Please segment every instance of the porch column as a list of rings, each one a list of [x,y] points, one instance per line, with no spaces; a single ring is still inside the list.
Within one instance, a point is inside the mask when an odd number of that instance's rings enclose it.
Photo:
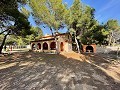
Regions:
[[[36,42],[35,45],[35,50],[37,50],[38,46]]]
[[[48,51],[50,51],[50,42],[49,41],[47,42],[48,46]]]
[[[41,51],[43,51],[43,41],[41,44]]]

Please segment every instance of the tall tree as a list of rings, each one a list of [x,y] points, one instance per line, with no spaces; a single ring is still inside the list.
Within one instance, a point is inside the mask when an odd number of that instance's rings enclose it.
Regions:
[[[43,36],[43,32],[42,32],[41,28],[37,27],[33,27],[32,26],[31,31],[34,37],[34,40],[39,39]]]
[[[43,32],[42,32],[41,28],[37,27],[31,27],[31,30],[32,34],[31,35],[27,35],[26,38],[24,38],[26,42],[27,45],[28,43],[29,45],[30,41],[34,40],[38,40],[43,36]]]
[[[25,0],[1,0],[0,3],[0,34],[4,34],[4,37],[0,47],[0,53],[2,53],[2,49],[5,43],[7,36],[12,34],[17,35],[26,36],[24,35],[31,34],[30,29],[30,27],[27,17],[20,12],[19,13],[18,6],[19,8],[20,3],[23,4],[25,3]],[[19,5],[18,4],[19,2]]]
[[[42,30],[38,27],[31,27],[31,29],[30,30],[32,34],[31,35],[27,35],[24,37],[20,36],[10,35],[8,36],[5,44],[8,45],[17,45],[21,46],[22,45],[26,45],[30,44],[30,41],[35,40],[39,40],[43,35],[43,34]],[[0,37],[3,38],[3,35],[0,35]],[[1,42],[1,39],[0,40]],[[3,40],[4,39],[2,39],[2,40]]]
[[[103,25],[98,25],[100,24],[96,25],[97,26],[93,29],[89,30],[82,35],[81,40],[83,44],[93,44],[93,43],[101,45],[106,44],[107,44],[107,36],[109,33],[105,28],[105,26]]]
[[[77,46],[78,51],[80,54],[80,50],[77,38],[77,34],[78,26],[77,28],[78,20],[81,19],[82,11],[82,5],[80,1],[78,0],[74,0],[74,2],[70,9],[68,9],[67,13],[65,15],[65,23],[67,24],[69,31],[72,35],[74,39]]]
[[[62,0],[30,0],[30,2],[29,2],[31,7],[33,11],[33,14],[36,19],[37,24],[38,22],[41,23],[45,24],[48,28],[49,27],[51,31],[53,36],[55,37],[56,43],[56,52],[59,53],[58,50],[58,44],[57,40],[56,35],[57,34],[59,29],[63,27],[64,23],[63,21],[64,19],[65,8],[66,8],[64,4],[62,4]]]
[[[66,17],[66,23],[68,26],[69,32],[74,36],[72,37],[76,40],[75,41],[77,48],[79,54],[80,52],[80,45],[78,41],[82,42],[81,41],[80,39],[82,35],[90,29],[94,28],[95,27],[94,24],[95,20],[94,19],[94,9],[89,7],[89,6],[84,5],[80,0],[74,0],[73,4],[67,12]]]
[[[116,36],[117,38],[120,34],[118,35],[117,35],[120,30],[120,25],[119,25],[117,20],[110,19],[112,20],[108,20],[106,24],[104,25],[106,25],[106,29],[109,31],[108,40],[108,45],[111,46],[109,45],[114,45],[116,41]]]

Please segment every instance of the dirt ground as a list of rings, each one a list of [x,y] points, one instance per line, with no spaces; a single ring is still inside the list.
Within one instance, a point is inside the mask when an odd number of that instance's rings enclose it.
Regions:
[[[78,54],[74,52],[66,53],[62,53],[59,55],[42,53],[32,52],[22,52],[20,53],[15,53],[11,55],[0,56],[0,90],[120,90],[120,60],[115,58],[114,55],[104,54]]]

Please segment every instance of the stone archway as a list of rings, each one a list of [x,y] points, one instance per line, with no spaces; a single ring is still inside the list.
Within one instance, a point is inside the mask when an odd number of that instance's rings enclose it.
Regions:
[[[43,44],[43,50],[48,50],[48,45],[45,41]]]
[[[60,47],[61,51],[64,51],[64,46],[63,42],[61,42]]]
[[[86,52],[94,52],[94,48],[91,46],[87,46],[86,48]]]
[[[55,50],[56,48],[56,43],[55,42],[51,42],[50,47],[51,50]]]
[[[33,42],[32,46],[32,50],[36,49],[35,48],[35,44]]]
[[[37,45],[39,50],[40,48],[41,50],[41,44],[39,43]]]

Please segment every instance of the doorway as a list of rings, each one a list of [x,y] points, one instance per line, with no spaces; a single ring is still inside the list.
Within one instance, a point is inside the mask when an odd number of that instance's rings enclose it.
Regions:
[[[86,52],[94,52],[93,49],[93,47],[91,46],[87,46],[86,48]]]
[[[60,47],[61,51],[64,51],[64,46],[63,42],[61,42]]]

